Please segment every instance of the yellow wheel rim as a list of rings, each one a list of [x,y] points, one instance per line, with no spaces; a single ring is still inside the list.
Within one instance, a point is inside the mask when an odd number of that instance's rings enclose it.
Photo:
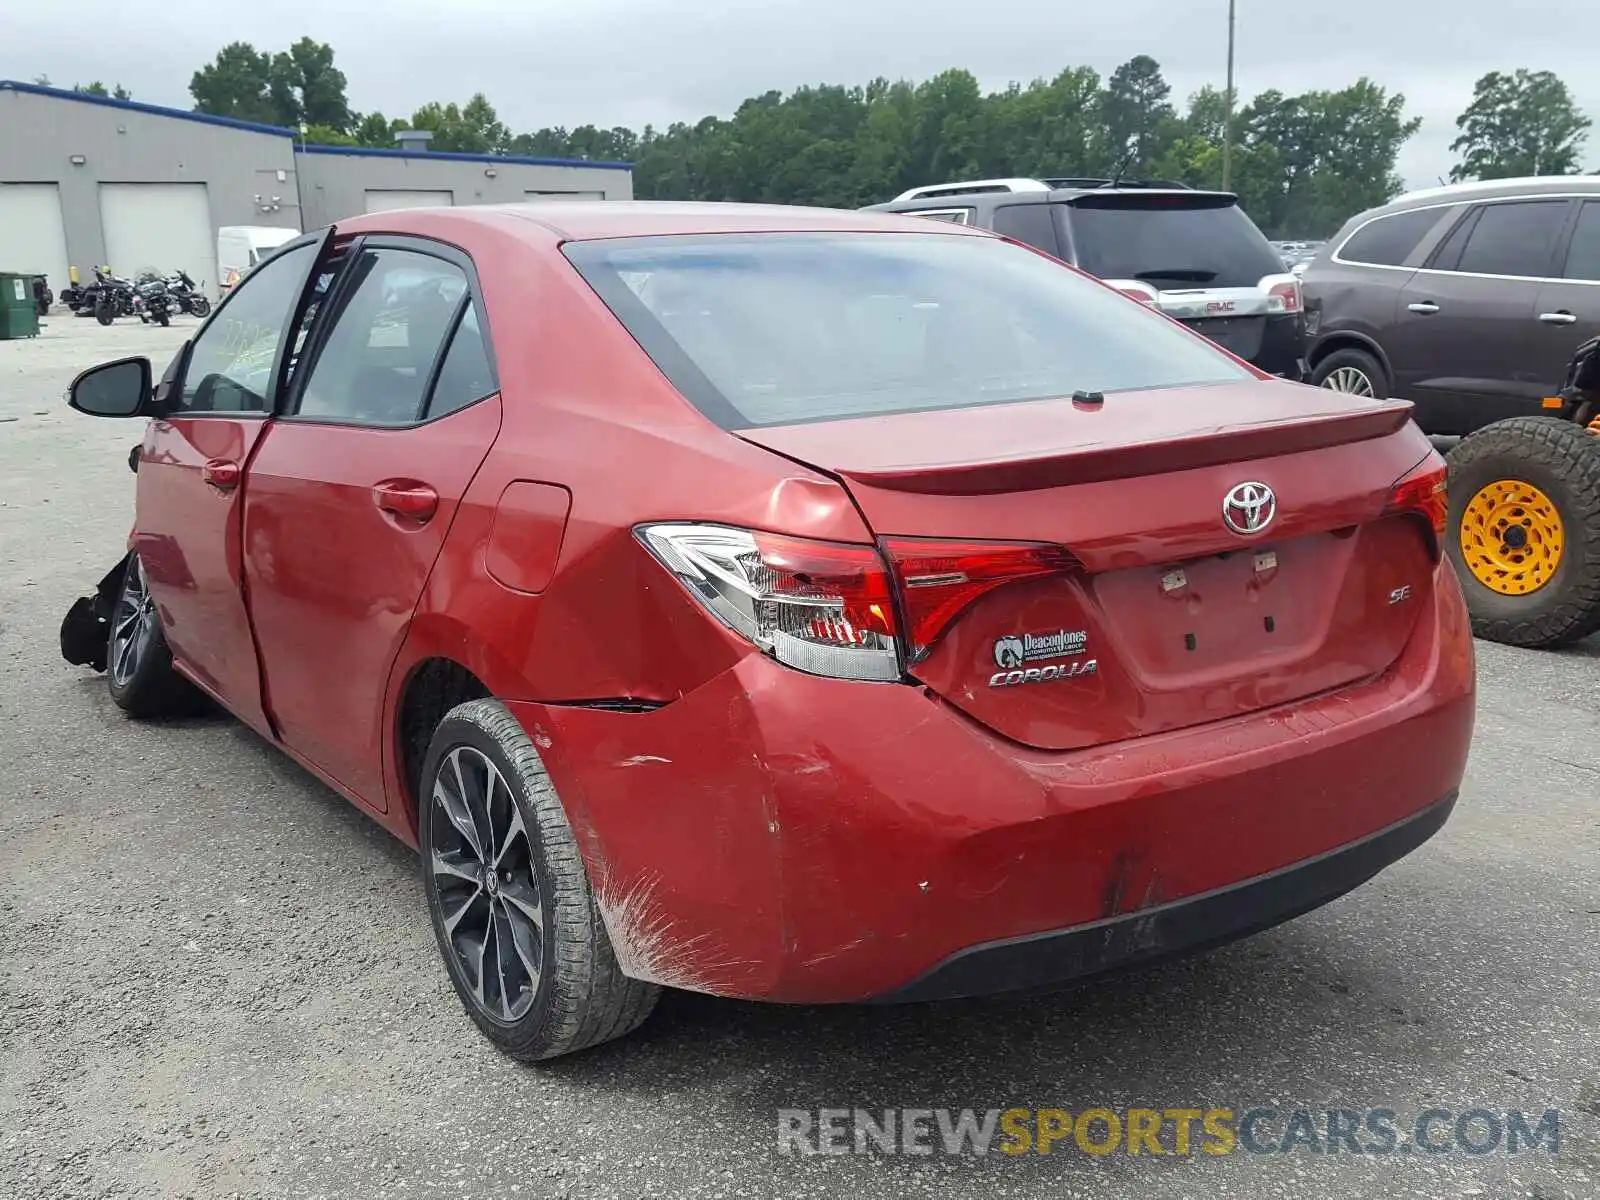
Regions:
[[[1484,486],[1468,502],[1462,516],[1459,533],[1463,561],[1478,582],[1501,595],[1520,596],[1535,592],[1550,582],[1559,567],[1564,550],[1564,526],[1556,505],[1542,490],[1523,480],[1501,479]]]

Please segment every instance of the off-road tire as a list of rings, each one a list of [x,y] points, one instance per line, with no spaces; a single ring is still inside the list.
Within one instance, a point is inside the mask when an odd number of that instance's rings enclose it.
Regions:
[[[1466,596],[1475,635],[1518,647],[1549,648],[1576,641],[1600,629],[1600,439],[1580,426],[1556,418],[1533,416],[1498,421],[1464,438],[1449,455],[1449,517],[1447,545]],[[1466,565],[1461,548],[1461,520],[1467,505],[1482,488],[1499,479],[1520,479],[1532,484],[1548,495],[1562,517],[1564,553],[1552,579],[1540,589],[1523,596],[1505,596],[1481,584]]]
[[[203,707],[203,699],[199,691],[175,669],[170,651],[161,628],[158,609],[151,609],[152,624],[147,638],[140,646],[125,677],[121,677],[117,668],[118,629],[130,588],[142,588],[142,569],[136,556],[130,556],[109,622],[106,667],[109,692],[113,702],[135,719],[154,719],[192,715]]]
[[[1391,384],[1382,365],[1375,356],[1363,350],[1348,347],[1335,350],[1317,363],[1311,374],[1311,384],[1320,387],[1327,387],[1327,381],[1334,373],[1342,368],[1353,368],[1366,376],[1371,385],[1373,399],[1388,399]]]
[[[643,1023],[656,1004],[661,988],[622,974],[566,814],[536,748],[514,717],[498,701],[480,698],[451,708],[435,730],[424,762],[418,794],[421,864],[430,916],[449,978],[471,1019],[492,1042],[513,1058],[530,1063],[567,1054],[625,1035]],[[531,1008],[518,1020],[507,1022],[490,1013],[474,994],[471,980],[445,928],[440,893],[432,866],[436,843],[431,816],[434,784],[453,749],[466,746],[487,758],[505,781],[528,836],[529,855],[543,909],[541,971]]]

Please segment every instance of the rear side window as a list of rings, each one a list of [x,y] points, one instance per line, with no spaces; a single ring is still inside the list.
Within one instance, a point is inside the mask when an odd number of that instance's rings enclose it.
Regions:
[[[1234,203],[1196,203],[1196,198],[1159,195],[1077,200],[1066,207],[1078,266],[1103,279],[1136,279],[1163,288],[1253,287],[1266,275],[1285,272],[1282,260],[1251,220]]]
[[[1442,212],[1437,208],[1425,208],[1378,217],[1359,229],[1339,248],[1338,257],[1345,262],[1372,265],[1398,266],[1403,264],[1426,235],[1441,220]]]
[[[441,366],[428,406],[427,417],[431,419],[459,410],[495,392],[496,385],[475,303],[469,303],[454,334]]]
[[[1565,278],[1600,282],[1600,201],[1587,201],[1582,206],[1569,248],[1563,273]]]
[[[966,225],[970,224],[973,210],[968,208],[912,210],[904,214],[923,218],[942,221],[957,224]]]
[[[1567,211],[1567,202],[1562,200],[1489,204],[1484,206],[1467,240],[1455,269],[1464,272],[1511,276],[1538,277],[1550,275],[1553,249]]]
[[[1056,257],[1061,256],[1050,204],[1023,204],[998,207],[994,218],[994,228],[996,232],[1045,251]]]
[[[1108,392],[1251,380],[1255,376],[1207,342],[1062,265],[997,239],[958,234],[770,234],[637,238],[567,243],[564,253],[682,394],[724,428],[744,428],[932,409],[961,408],[1071,395],[1078,390]]]

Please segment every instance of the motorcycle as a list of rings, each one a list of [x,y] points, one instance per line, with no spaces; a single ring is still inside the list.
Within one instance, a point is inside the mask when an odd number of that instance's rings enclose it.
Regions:
[[[132,316],[136,314],[134,285],[131,281],[113,276],[108,267],[95,267],[95,282],[91,289],[92,314],[101,325],[109,325],[118,317]]]
[[[181,269],[166,275],[163,279],[168,294],[177,304],[181,311],[199,318],[207,317],[211,309],[210,303],[187,273]]]
[[[153,322],[163,327],[169,325],[172,313],[179,308],[177,299],[169,295],[165,281],[151,271],[139,275],[133,286],[133,311],[143,323]]]

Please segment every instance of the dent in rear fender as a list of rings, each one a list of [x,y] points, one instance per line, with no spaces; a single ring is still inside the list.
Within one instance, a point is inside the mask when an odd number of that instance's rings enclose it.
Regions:
[[[728,673],[679,704],[647,713],[530,703],[508,705],[539,750],[577,838],[595,897],[622,970],[632,977],[682,989],[738,996],[759,996],[768,993],[783,950],[779,904],[781,826],[777,818],[770,774],[752,748],[758,736],[748,702]]]

